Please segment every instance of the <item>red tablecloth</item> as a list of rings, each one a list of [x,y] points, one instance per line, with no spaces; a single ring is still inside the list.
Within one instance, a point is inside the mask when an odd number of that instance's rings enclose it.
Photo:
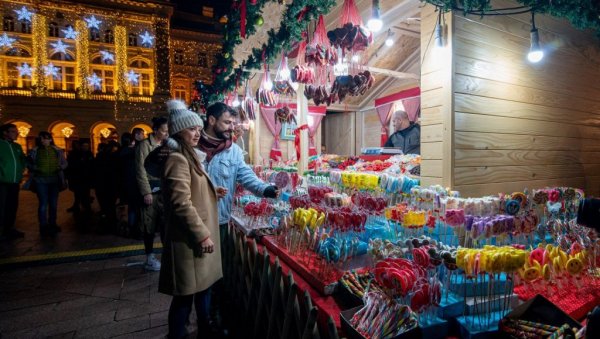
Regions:
[[[392,156],[390,155],[359,155],[359,158],[365,161],[372,161],[379,160],[384,161],[390,158]]]

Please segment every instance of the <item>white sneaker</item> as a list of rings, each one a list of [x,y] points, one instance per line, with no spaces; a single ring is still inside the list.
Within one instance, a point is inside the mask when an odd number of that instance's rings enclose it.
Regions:
[[[144,266],[145,270],[150,271],[160,271],[161,265],[160,261],[153,255],[155,254],[151,254],[147,256],[147,260],[145,265]]]

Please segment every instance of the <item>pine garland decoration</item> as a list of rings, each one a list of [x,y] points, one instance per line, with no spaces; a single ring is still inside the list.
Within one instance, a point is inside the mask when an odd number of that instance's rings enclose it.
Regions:
[[[248,0],[241,0],[234,3],[223,32],[223,46],[222,53],[217,56],[216,63],[213,67],[214,79],[212,85],[197,85],[197,89],[201,90],[205,105],[222,100],[225,93],[232,91],[237,83],[244,83],[251,74],[247,70],[260,69],[263,63],[263,51],[266,63],[270,63],[279,56],[282,50],[289,50],[293,44],[301,40],[303,31],[305,31],[309,22],[316,19],[321,14],[326,14],[335,4],[336,0],[295,0],[287,5],[283,15],[281,24],[278,30],[272,29],[268,32],[268,40],[259,48],[253,48],[251,55],[234,68],[233,52],[236,46],[242,42],[240,35],[240,1],[248,1],[246,11],[246,36],[250,37],[258,29],[256,23],[258,19],[262,14],[262,9],[267,2],[273,2],[279,0],[257,0],[255,5],[251,5]]]

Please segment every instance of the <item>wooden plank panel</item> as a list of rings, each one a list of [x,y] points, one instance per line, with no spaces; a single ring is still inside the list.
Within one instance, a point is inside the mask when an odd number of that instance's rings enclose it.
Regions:
[[[455,74],[455,93],[462,93],[526,103],[537,104],[551,107],[568,109],[569,111],[574,110],[599,115],[600,113],[600,97],[584,98],[577,98],[577,101],[569,94],[562,92],[552,92],[547,89],[542,90],[516,85],[509,85],[493,80],[473,77],[460,74]]]
[[[562,123],[600,127],[600,115],[595,115],[590,113],[546,106],[525,103],[465,94],[457,93],[455,96],[455,110],[467,113],[482,113],[488,115],[544,121],[552,121]]]
[[[444,97],[443,95],[444,91],[443,87],[442,89],[438,89],[421,93],[421,109],[423,109],[432,107],[441,106],[444,102]],[[450,89],[446,89],[445,88],[446,91]]]
[[[421,92],[425,92],[443,88],[442,87],[444,83],[443,78],[439,71],[437,72],[430,72],[426,74],[421,73]]]
[[[544,180],[510,181],[512,182],[496,183],[488,183],[472,185],[457,185],[452,188],[460,192],[462,197],[479,197],[487,195],[494,195],[501,192],[506,193],[521,192],[526,188],[530,190],[532,189],[556,186],[564,186],[578,188],[585,188],[585,177],[572,177]]]
[[[441,160],[427,160],[423,159],[421,163],[421,175],[427,177],[442,177],[443,167],[443,161]]]
[[[434,185],[442,185],[443,187],[443,183],[442,178],[436,177],[427,177],[421,176],[420,179],[420,184],[422,187],[426,187]]]
[[[556,164],[587,163],[591,164],[594,159],[600,163],[600,152],[585,152],[587,158],[584,162],[582,158],[582,153],[575,151],[538,151],[516,150],[465,150],[457,149],[455,152],[455,167],[485,166],[516,166]]]
[[[443,158],[443,143],[441,142],[428,142],[426,143],[421,143],[421,155],[422,159],[433,160],[442,160]]]
[[[420,120],[421,122],[421,126],[427,125],[440,124],[443,122],[442,110],[442,106],[438,106],[434,107],[426,108],[421,109],[421,116]]]
[[[421,143],[430,142],[441,142],[443,139],[443,126],[442,124],[438,124],[436,125],[422,126],[421,129]]]
[[[600,128],[572,125],[568,125],[563,123],[547,122],[513,118],[491,116],[485,115],[456,112],[455,117],[456,131],[463,131],[499,133],[535,135],[571,137],[600,140]]]
[[[555,137],[538,136],[525,134],[521,135],[479,132],[473,132],[455,131],[455,145],[457,149],[485,149],[496,150],[500,149],[515,150],[568,151],[575,150],[600,152],[600,143],[596,142],[585,142],[577,138]]]
[[[575,164],[563,164],[559,165],[545,165],[523,166],[505,166],[483,167],[463,167],[455,168],[454,174],[455,178],[455,185],[463,185],[489,183],[498,183],[516,181],[539,180],[584,176],[584,166]]]
[[[594,175],[590,176],[588,172],[588,176],[586,176],[585,181],[585,189],[584,189],[587,196],[593,196],[597,197],[600,196],[600,175]]]

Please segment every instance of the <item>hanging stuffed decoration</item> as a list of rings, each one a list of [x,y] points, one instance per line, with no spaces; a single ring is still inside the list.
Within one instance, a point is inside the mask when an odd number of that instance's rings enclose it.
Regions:
[[[308,83],[312,83],[315,81],[315,77],[314,70],[310,67],[305,64],[305,56],[307,45],[306,41],[307,37],[307,34],[303,33],[303,40],[299,42],[295,48],[292,48],[292,52],[288,56],[296,58],[296,65],[291,71],[290,78],[292,82],[308,84]]]
[[[295,94],[294,84],[297,89],[297,85],[292,82],[290,78],[291,73],[288,66],[288,58],[282,52],[282,57],[280,61],[274,83],[274,91],[278,94],[283,95],[287,95],[291,96]]]
[[[313,100],[316,105],[323,103],[330,104],[329,94],[331,86],[331,79],[333,71],[333,67],[338,61],[338,57],[336,49],[332,47],[327,37],[323,16],[320,14],[315,30],[313,40],[306,48],[305,60],[307,64],[313,66],[315,70],[315,80],[314,85],[307,85],[304,93],[308,100]]]
[[[255,102],[250,88],[248,80],[246,80],[245,91],[245,95],[244,97],[241,105],[241,109],[245,112],[246,116],[249,120],[255,120],[256,118],[255,106]]]
[[[352,53],[361,52],[365,50],[373,41],[373,34],[365,27],[363,25],[362,19],[355,4],[354,0],[344,0],[341,18],[341,27],[328,32],[327,35],[332,45],[336,47],[340,47],[345,51]]]
[[[276,120],[280,122],[282,124],[287,123],[291,123],[295,125],[296,125],[296,120],[295,116],[291,111],[288,106],[284,106],[280,108],[279,108],[274,112]]]

